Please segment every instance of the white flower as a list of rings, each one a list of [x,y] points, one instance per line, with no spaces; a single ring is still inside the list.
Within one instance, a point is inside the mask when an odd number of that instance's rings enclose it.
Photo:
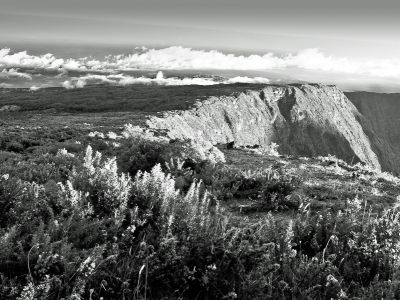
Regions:
[[[97,137],[102,139],[106,138],[105,137],[104,133],[96,131],[92,132],[91,132],[87,135],[90,137]]]
[[[115,140],[116,139],[120,137],[115,133],[113,132],[109,132],[107,135],[108,138],[111,139]]]
[[[75,155],[71,153],[67,153],[69,152],[64,148],[63,149],[59,149],[56,155],[58,157],[75,157]]]

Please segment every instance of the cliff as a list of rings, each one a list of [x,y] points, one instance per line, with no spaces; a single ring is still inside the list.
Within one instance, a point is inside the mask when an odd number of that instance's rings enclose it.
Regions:
[[[268,85],[257,90],[253,89],[227,96],[211,97],[205,100],[196,102],[193,107],[187,110],[166,112],[162,117],[151,116],[146,123],[151,129],[166,130],[171,138],[203,139],[214,144],[222,144],[234,142],[235,146],[253,146],[267,147],[273,142],[279,144],[279,152],[283,154],[306,156],[311,157],[332,154],[348,162],[363,162],[380,170],[381,164],[378,157],[373,150],[374,148],[360,121],[363,117],[352,102],[335,86],[313,85],[292,85],[278,86]]]
[[[345,93],[348,98],[356,107],[360,114],[358,120],[371,142],[372,148],[379,158],[383,170],[390,171],[399,174],[400,172],[400,94],[391,94],[364,92]]]

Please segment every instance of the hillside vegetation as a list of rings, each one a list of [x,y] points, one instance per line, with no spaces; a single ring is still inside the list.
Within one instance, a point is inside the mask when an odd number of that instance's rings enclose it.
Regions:
[[[0,299],[348,299],[396,299],[400,297],[400,226],[398,202],[400,179],[360,162],[349,163],[334,156],[303,157],[298,155],[279,155],[280,148],[273,144],[268,147],[240,147],[230,143],[213,146],[209,141],[170,138],[168,132],[146,129],[146,111],[119,112],[47,113],[32,110],[3,114],[0,130],[0,285]]]

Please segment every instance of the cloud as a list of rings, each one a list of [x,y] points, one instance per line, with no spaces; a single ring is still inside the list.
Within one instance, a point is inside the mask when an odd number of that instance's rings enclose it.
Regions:
[[[87,84],[86,81],[85,81],[81,79],[76,79],[78,80],[69,80],[65,81],[61,84],[62,86],[63,87],[67,89],[82,88]]]
[[[30,55],[25,51],[18,52],[14,53],[11,53],[11,49],[5,48],[0,50],[0,67],[7,68],[13,67],[20,68],[52,69],[50,70],[60,69],[64,65],[69,63],[63,59],[59,59],[55,57],[51,54],[46,54],[39,56]]]
[[[159,71],[155,78],[143,77],[135,77],[121,74],[103,75],[90,74],[85,76],[75,77],[70,80],[65,81],[61,84],[65,89],[81,88],[85,86],[89,83],[95,84],[104,83],[115,85],[121,85],[123,86],[137,84],[145,84],[149,85],[152,84],[169,86],[192,85],[201,85],[203,86],[221,84],[248,83],[267,83],[271,82],[267,78],[259,77],[252,78],[248,77],[236,77],[224,80],[217,80],[213,78],[204,78],[198,77],[190,78],[186,77],[184,78],[170,77],[166,78],[161,70]]]
[[[160,49],[146,49],[130,55],[109,57],[107,61],[97,62],[97,68],[114,69],[118,70],[145,69],[185,70],[189,69],[198,70],[256,70],[263,71],[294,68],[316,71],[340,73],[381,77],[400,77],[400,59],[378,60],[353,60],[343,57],[337,57],[326,55],[316,48],[311,48],[303,50],[295,54],[289,54],[285,56],[279,56],[272,53],[268,53],[264,55],[253,55],[245,56],[241,55],[227,54],[214,50],[206,51],[176,46]]]
[[[156,76],[156,78],[139,77],[137,78],[128,76],[120,80],[118,84],[122,85],[137,84],[146,84],[169,85],[204,85],[202,86],[220,84],[216,81],[211,78],[202,78],[198,77],[190,78],[187,77],[183,78],[177,78],[173,77],[165,78],[163,72],[159,71]]]
[[[29,90],[34,92],[35,91],[39,90],[41,87],[35,86],[36,85],[32,86],[29,88]]]
[[[89,74],[84,76],[71,78],[71,80],[67,80],[62,83],[62,86],[67,89],[79,88],[83,88],[85,86],[89,83],[97,84],[100,83],[118,84],[117,78],[121,80],[126,78],[127,77],[121,74],[115,75],[103,75],[93,74]]]
[[[0,74],[0,78],[4,76],[4,77],[8,78],[13,77],[24,78],[22,79],[32,80],[32,76],[31,75],[27,73],[20,72],[19,73],[17,69],[12,68],[10,69],[3,69]]]
[[[280,66],[282,60],[271,53],[261,56],[256,55],[244,56],[236,56],[233,54],[227,54],[214,50],[209,51],[186,48],[177,46],[160,49],[148,49],[144,51],[126,56],[119,57],[112,59],[108,62],[107,67],[111,68],[130,69],[172,69],[176,70],[183,69],[194,69],[198,70],[207,69],[248,70],[255,70],[272,69]]]
[[[12,84],[4,83],[0,83],[0,88],[11,88],[15,86]]]
[[[266,84],[270,83],[270,80],[266,78],[262,77],[256,77],[252,78],[244,76],[245,77],[239,76],[225,80],[227,81],[224,81],[225,84],[244,83],[253,84]]]
[[[71,82],[72,81],[67,80],[63,82],[62,81],[62,85],[61,83],[62,87],[64,87],[66,89],[72,89],[77,87]]]
[[[124,55],[107,56],[102,61],[85,57],[77,59],[65,58],[58,58],[51,54],[46,54],[37,56],[29,54],[25,51],[13,53],[9,48],[0,49],[0,69],[18,68],[56,70],[61,73],[72,71],[112,74],[130,70],[144,69],[157,70],[222,70],[263,71],[280,70],[292,72],[293,68],[298,69],[338,74],[360,75],[369,77],[400,78],[400,59],[382,59],[378,60],[352,59],[344,57],[337,57],[328,55],[315,48],[305,49],[297,53],[281,56],[270,52],[263,55],[248,55],[248,56],[225,53],[215,50],[198,50],[177,46],[159,49],[135,48],[132,54]],[[147,82],[145,78],[125,79],[127,83],[140,80]],[[203,80],[202,84],[212,83]],[[196,82],[201,79],[191,78]],[[174,84],[184,83],[180,81]],[[162,78],[158,82],[161,84]],[[94,80],[103,80],[99,78]],[[91,79],[83,79],[89,81]]]

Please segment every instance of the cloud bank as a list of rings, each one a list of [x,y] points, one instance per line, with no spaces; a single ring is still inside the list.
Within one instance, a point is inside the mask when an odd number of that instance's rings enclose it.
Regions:
[[[343,57],[328,56],[316,48],[306,49],[294,54],[279,56],[273,53],[268,53],[264,55],[251,55],[247,56],[223,53],[215,50],[207,51],[176,46],[160,49],[135,48],[133,54],[125,55],[108,56],[102,60],[97,60],[85,57],[79,59],[63,58],[58,58],[51,54],[46,54],[38,56],[30,55],[26,51],[13,53],[7,48],[0,50],[0,69],[21,68],[55,70],[61,72],[75,71],[115,73],[121,71],[144,69],[157,70],[161,69],[168,70],[255,70],[260,71],[292,69],[293,68],[331,73],[342,73],[375,77],[400,78],[400,59],[372,60],[353,60]]]
[[[219,80],[212,78],[204,78],[198,77],[190,78],[186,77],[182,78],[172,77],[166,78],[161,70],[159,71],[155,78],[143,77],[136,77],[120,74],[103,75],[91,74],[84,76],[72,78],[63,82],[62,86],[67,89],[82,88],[88,84],[94,84],[103,83],[123,86],[137,84],[144,84],[148,85],[152,84],[169,86],[192,85],[201,85],[203,86],[221,84],[248,83],[270,83],[269,79],[261,77],[256,77],[252,78],[248,77],[236,77],[224,80]]]
[[[3,78],[10,78],[14,77],[21,78],[29,80],[32,80],[32,76],[30,74],[22,72],[18,72],[18,70],[13,68],[9,69],[3,69],[0,73],[0,79]]]

